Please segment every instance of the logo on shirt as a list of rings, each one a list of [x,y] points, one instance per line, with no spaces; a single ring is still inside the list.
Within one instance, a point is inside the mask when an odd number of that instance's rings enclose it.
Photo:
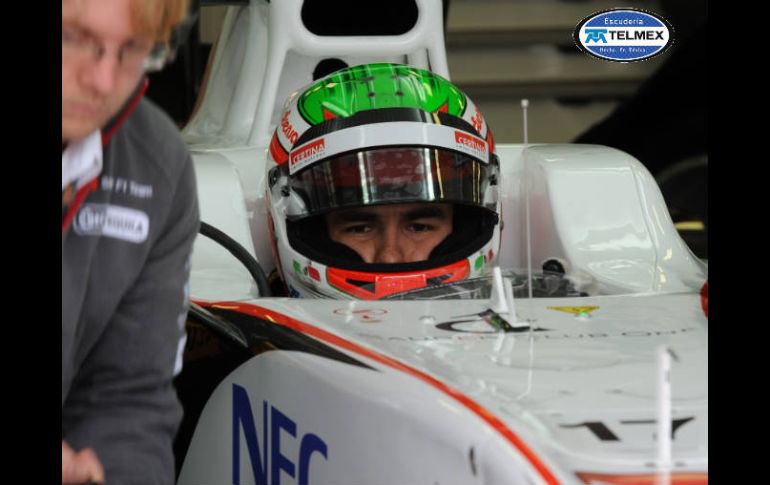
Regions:
[[[141,243],[147,239],[149,228],[149,219],[146,213],[135,209],[105,204],[84,204],[75,217],[73,229],[77,234],[87,236],[103,236],[122,240],[133,243]]]

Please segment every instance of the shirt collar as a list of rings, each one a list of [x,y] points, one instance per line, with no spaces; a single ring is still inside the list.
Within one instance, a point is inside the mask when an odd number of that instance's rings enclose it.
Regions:
[[[76,189],[86,184],[95,178],[102,171],[103,158],[101,134],[100,130],[97,130],[86,137],[75,142],[70,142],[62,153],[62,190],[75,181]]]

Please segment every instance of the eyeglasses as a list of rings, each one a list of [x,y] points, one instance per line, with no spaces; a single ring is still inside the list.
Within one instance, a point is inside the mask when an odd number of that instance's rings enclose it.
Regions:
[[[132,40],[127,42],[118,49],[117,54],[118,66],[124,71],[138,73],[143,71],[147,72],[160,70],[173,56],[173,51],[167,43],[158,42],[151,46],[147,43]],[[105,55],[108,50],[101,41],[82,29],[68,25],[62,24],[62,56],[81,61],[90,61],[97,62]]]

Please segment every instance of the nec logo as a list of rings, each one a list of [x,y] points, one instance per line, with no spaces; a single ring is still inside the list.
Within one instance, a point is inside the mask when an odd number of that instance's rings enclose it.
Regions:
[[[306,145],[300,149],[291,153],[290,160],[292,167],[303,164],[315,158],[325,151],[325,141],[323,137],[321,139]]]
[[[469,149],[474,152],[478,155],[486,159],[486,143],[482,140],[470,135],[457,131],[455,131],[455,139],[456,143],[462,147]]]
[[[310,471],[311,459],[315,454],[327,459],[328,448],[325,442],[318,436],[312,433],[298,434],[298,424],[274,406],[268,405],[267,401],[262,401],[262,444],[261,449],[258,437],[258,431],[248,394],[243,387],[233,384],[232,389],[233,416],[232,443],[232,484],[241,485],[241,429],[245,440],[254,482],[258,485],[280,485],[282,476],[288,475],[289,483],[296,483],[300,485],[308,485],[310,481]],[[296,464],[280,451],[290,450],[289,455],[299,457]],[[320,461],[316,457],[315,464]],[[252,480],[245,480],[247,484]]]

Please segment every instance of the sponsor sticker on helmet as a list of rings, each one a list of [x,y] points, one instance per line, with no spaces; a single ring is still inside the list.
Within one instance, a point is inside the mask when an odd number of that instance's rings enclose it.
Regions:
[[[294,127],[289,120],[289,116],[292,111],[286,111],[281,120],[280,124],[280,128],[286,139],[292,146],[297,142],[299,136],[297,132]]]
[[[326,150],[325,138],[321,138],[304,145],[292,151],[289,158],[290,160],[290,173],[293,174],[310,164],[320,159]]]
[[[639,9],[631,8],[618,8],[599,12],[585,18],[577,26],[573,34],[576,45],[585,53],[598,58],[615,62],[633,62],[645,60],[664,52],[673,42],[673,28],[667,20],[657,14]]]
[[[467,153],[485,162],[488,160],[488,156],[487,143],[483,140],[472,135],[456,130],[455,133],[455,138],[456,148],[460,151]]]
[[[319,271],[315,268],[311,266],[310,265],[307,269],[308,274],[312,279],[317,281],[321,281],[321,279]]]

